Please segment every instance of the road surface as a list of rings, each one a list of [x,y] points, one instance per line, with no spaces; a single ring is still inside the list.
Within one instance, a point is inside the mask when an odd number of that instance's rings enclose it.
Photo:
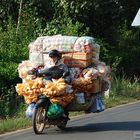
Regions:
[[[0,135],[0,140],[140,140],[140,102],[132,104],[116,107],[117,108],[108,109],[103,112],[99,113],[85,114],[87,115],[78,116],[74,118],[71,118],[71,119],[68,123],[66,130],[64,131],[59,130],[57,127],[52,127],[48,129],[45,129],[43,134],[41,135],[35,135],[31,128],[30,129],[16,133],[8,135]]]

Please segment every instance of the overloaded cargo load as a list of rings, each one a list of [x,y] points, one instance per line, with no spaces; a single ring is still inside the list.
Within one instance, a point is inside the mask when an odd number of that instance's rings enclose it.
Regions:
[[[99,59],[100,47],[98,44],[96,44],[93,37],[85,36],[82,37],[68,36],[54,35],[56,36],[47,36],[39,37],[33,42],[29,44],[29,59],[32,63],[36,63],[36,65],[43,65],[46,63],[47,59],[47,53],[52,50],[55,49],[61,52],[63,56],[66,59],[63,59],[65,63],[71,67],[85,67],[91,64],[91,59],[96,63],[97,63]],[[79,64],[79,65],[77,64],[78,62]]]
[[[24,96],[25,102],[29,104],[37,101],[37,97],[39,94],[43,94],[49,98],[52,103],[61,105],[61,106],[65,107],[72,102],[74,104],[71,104],[72,110],[76,109],[77,110],[81,110],[83,106],[83,108],[88,108],[91,104],[90,100],[93,94],[95,95],[100,92],[104,93],[109,87],[110,81],[109,83],[108,77],[110,73],[110,67],[103,62],[101,62],[99,57],[100,51],[100,46],[98,45],[93,37],[85,36],[81,37],[56,35],[54,36],[47,36],[39,37],[33,42],[29,44],[29,60],[22,61],[18,68],[19,73],[19,77],[23,79],[23,83],[17,84],[16,89],[18,95]],[[39,69],[47,65],[49,65],[49,61],[48,52],[54,49],[60,51],[62,55],[61,61],[66,64],[69,68],[71,79],[71,85],[66,84],[62,78],[58,80],[54,80],[50,83],[46,84],[44,83],[42,78],[38,78],[34,79],[34,78],[28,75],[28,71],[32,69]],[[77,106],[76,103],[80,103]],[[85,98],[83,101],[83,97]]]

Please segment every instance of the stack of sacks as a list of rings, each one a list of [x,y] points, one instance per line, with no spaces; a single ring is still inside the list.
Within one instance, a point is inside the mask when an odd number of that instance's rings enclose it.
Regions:
[[[49,64],[49,58],[47,53],[52,50],[55,49],[56,49],[62,53],[62,60],[66,65],[70,67],[70,71],[72,79],[73,81],[76,77],[77,79],[80,75],[81,69],[83,69],[87,67],[92,66],[93,63],[97,68],[100,63],[99,59],[100,47],[98,44],[96,44],[93,37],[85,36],[81,37],[69,36],[56,35],[54,36],[46,36],[37,38],[35,42],[33,43],[32,47],[28,47],[30,48],[30,59],[32,63],[38,62],[37,63],[39,64],[44,63],[42,64],[46,66],[48,62]],[[31,55],[35,53],[39,55]],[[102,77],[101,75],[98,76]]]
[[[44,65],[45,63],[48,59],[47,53],[52,50],[55,49],[63,53],[65,53],[64,56],[66,55],[67,59],[66,57],[65,63],[71,66],[72,67],[81,67],[83,68],[88,66],[91,65],[92,61],[90,60],[93,58],[100,59],[95,55],[99,54],[99,48],[97,44],[95,44],[94,39],[93,37],[86,36],[80,37],[72,36],[68,36],[56,35],[54,36],[45,36],[39,37],[33,42],[29,44],[29,60],[37,65]],[[74,60],[71,62],[69,61],[71,61],[68,57],[72,59]],[[73,59],[71,56],[72,54],[74,57]],[[70,53],[71,54],[66,54],[66,53]],[[76,56],[76,60],[75,58]]]
[[[24,96],[25,102],[28,104],[30,104],[37,101],[38,99],[37,97],[40,95],[41,91],[44,87],[45,86],[43,82],[42,78],[37,78],[34,80],[26,79],[24,82],[24,83],[17,84],[15,88],[16,88],[16,92],[19,94],[17,95]]]

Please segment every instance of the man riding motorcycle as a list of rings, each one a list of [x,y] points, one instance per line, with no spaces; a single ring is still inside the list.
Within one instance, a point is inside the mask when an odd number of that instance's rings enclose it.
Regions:
[[[61,61],[61,55],[59,51],[55,50],[51,50],[48,54],[50,61],[43,69],[39,69],[38,72],[40,74],[46,74],[46,78],[44,79],[49,80],[53,79],[51,78],[58,79],[62,77],[64,78],[66,83],[70,83],[71,80],[69,79],[71,79],[69,74],[69,70],[67,66],[63,63]],[[51,75],[49,76],[47,78],[47,75]]]
[[[28,74],[39,76],[43,76],[44,77],[43,79],[45,80],[43,80],[46,85],[47,83],[52,81],[54,79],[64,78],[65,82],[69,84],[71,81],[69,70],[67,66],[63,63],[61,61],[61,53],[59,51],[55,50],[51,50],[48,54],[49,58],[49,63],[46,63],[48,64],[43,67],[45,68],[34,69],[28,72]],[[64,112],[66,116],[63,116],[68,118],[66,119],[69,119],[68,115],[69,115],[68,111],[65,109],[64,108]]]

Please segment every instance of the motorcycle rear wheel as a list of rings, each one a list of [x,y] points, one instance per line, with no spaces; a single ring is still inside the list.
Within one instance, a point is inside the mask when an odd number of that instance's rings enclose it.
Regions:
[[[58,125],[57,126],[59,129],[64,130],[65,129],[67,124],[67,120],[65,120],[65,121]]]
[[[41,134],[43,131],[45,126],[46,118],[46,112],[45,108],[44,108],[41,106],[36,106],[35,111],[34,109],[34,113],[32,119],[33,131],[34,129],[35,134]]]

